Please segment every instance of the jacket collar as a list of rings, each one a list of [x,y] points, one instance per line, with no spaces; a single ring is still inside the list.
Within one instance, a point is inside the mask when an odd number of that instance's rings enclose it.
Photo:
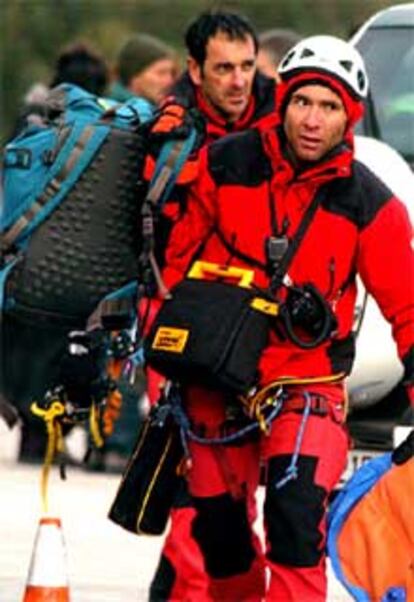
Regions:
[[[256,122],[257,120],[274,111],[276,102],[275,95],[275,90],[276,86],[274,81],[257,72],[253,83],[252,94],[248,106],[240,119],[230,124],[210,105],[202,94],[200,89],[194,86],[188,72],[185,72],[172,90],[172,96],[179,103],[188,108],[197,108],[204,116],[209,134],[213,137],[218,137],[228,133],[240,131],[245,129]]]

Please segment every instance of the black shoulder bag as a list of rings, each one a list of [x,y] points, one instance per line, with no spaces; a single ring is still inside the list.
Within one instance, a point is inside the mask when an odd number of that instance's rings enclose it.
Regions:
[[[273,295],[282,284],[285,275],[321,200],[322,189],[311,202],[294,236],[290,242],[284,237],[272,236],[266,241],[270,280],[269,292],[251,286],[254,271],[230,266],[220,266],[203,262],[196,262],[185,279],[172,290],[170,299],[165,300],[144,343],[144,350],[146,363],[172,381],[183,383],[195,382],[209,388],[220,389],[237,394],[246,394],[258,381],[258,365],[261,354],[268,342],[270,330],[279,312],[279,306]],[[235,256],[243,255],[233,248]]]

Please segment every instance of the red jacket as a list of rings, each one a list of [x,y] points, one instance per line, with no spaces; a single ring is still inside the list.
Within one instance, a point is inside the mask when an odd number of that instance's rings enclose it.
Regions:
[[[304,350],[272,333],[269,346],[264,351],[260,366],[263,385],[281,376],[316,377],[350,372],[354,354],[354,341],[351,333],[356,293],[355,274],[359,273],[367,289],[378,302],[383,313],[392,326],[399,353],[405,364],[407,378],[414,378],[414,256],[410,244],[412,235],[411,226],[405,207],[367,167],[354,160],[351,148],[345,145],[332,151],[325,160],[301,173],[296,173],[282,152],[283,136],[281,129],[274,128],[262,133],[252,130],[224,138],[204,150],[200,159],[200,176],[193,189],[185,216],[174,227],[167,253],[167,265],[164,271],[165,282],[171,286],[183,277],[194,258],[225,264],[253,268],[245,256],[253,260],[256,285],[266,287],[269,283],[265,270],[264,240],[272,233],[269,202],[274,204],[279,230],[285,223],[289,239],[296,229],[306,208],[322,185],[329,185],[328,193],[319,207],[289,269],[289,275],[295,284],[313,283],[323,295],[336,315],[339,328],[334,336],[313,350]]]
[[[276,86],[274,80],[257,73],[254,79],[251,98],[245,112],[237,122],[230,124],[212,109],[198,90],[192,83],[187,72],[179,81],[174,89],[170,100],[187,108],[196,110],[204,125],[204,134],[201,144],[206,145],[233,132],[242,131],[252,127],[265,129],[275,122]],[[197,150],[187,162],[179,176],[171,198],[163,208],[163,216],[160,220],[157,227],[157,255],[159,263],[163,265],[163,251],[167,245],[171,224],[181,218],[185,212],[190,183],[196,179],[199,167]],[[153,299],[148,306],[148,299],[140,301],[139,311],[142,317],[147,315],[142,326],[147,333],[159,307],[159,300]],[[159,379],[152,370],[148,370],[148,390],[151,401],[157,401],[159,393]],[[144,175],[147,180],[151,178],[155,164],[154,157],[148,156]]]
[[[177,104],[188,110],[195,111],[194,116],[198,123],[198,129],[200,133],[197,148],[178,176],[176,189],[174,196],[181,200],[187,193],[186,186],[196,178],[198,170],[198,154],[201,147],[231,133],[239,132],[254,127],[264,130],[268,128],[276,122],[275,108],[276,104],[276,84],[274,80],[257,72],[254,78],[251,97],[245,111],[236,122],[229,123],[207,102],[199,88],[193,85],[188,73],[184,73],[172,91],[171,95],[164,101],[163,105],[167,110],[169,105]],[[144,175],[146,180],[150,180],[154,172],[156,156],[159,149],[158,145],[154,152],[150,152],[147,158]]]

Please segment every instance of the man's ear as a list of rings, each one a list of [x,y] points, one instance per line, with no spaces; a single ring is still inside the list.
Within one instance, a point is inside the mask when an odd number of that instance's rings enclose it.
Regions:
[[[193,57],[189,56],[187,59],[187,65],[188,71],[190,78],[195,86],[200,86],[202,81],[202,74],[200,65],[199,65]]]

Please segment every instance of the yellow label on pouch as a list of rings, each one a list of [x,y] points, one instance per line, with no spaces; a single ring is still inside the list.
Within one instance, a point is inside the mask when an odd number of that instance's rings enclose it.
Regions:
[[[174,353],[182,353],[188,340],[189,332],[190,331],[182,329],[169,327],[164,327],[160,326],[157,331],[151,348]]]
[[[254,309],[262,312],[272,316],[277,316],[279,308],[278,304],[259,297],[254,297],[250,303],[250,306]]]

